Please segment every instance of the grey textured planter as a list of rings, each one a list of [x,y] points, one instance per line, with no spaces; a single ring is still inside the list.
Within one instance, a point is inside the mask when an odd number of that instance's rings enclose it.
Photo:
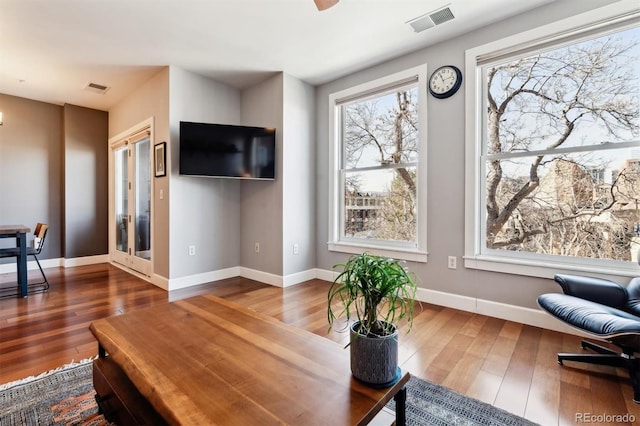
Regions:
[[[395,331],[392,335],[381,337],[369,337],[360,335],[353,330],[357,327],[358,321],[350,327],[350,359],[352,375],[357,379],[365,383],[375,386],[389,386],[399,379],[398,368],[398,329],[394,327]]]

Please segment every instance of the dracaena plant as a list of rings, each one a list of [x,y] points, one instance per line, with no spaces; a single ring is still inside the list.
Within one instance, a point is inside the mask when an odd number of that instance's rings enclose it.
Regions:
[[[334,269],[341,267],[342,271],[336,278],[328,291],[328,319],[330,328],[340,319],[346,320],[348,325],[352,319],[360,323],[355,330],[361,335],[374,336],[382,336],[391,334],[396,330],[398,322],[403,319],[407,319],[410,330],[412,324],[414,311],[414,303],[416,291],[415,274],[408,272],[400,261],[367,253],[351,256],[346,263],[334,265]]]

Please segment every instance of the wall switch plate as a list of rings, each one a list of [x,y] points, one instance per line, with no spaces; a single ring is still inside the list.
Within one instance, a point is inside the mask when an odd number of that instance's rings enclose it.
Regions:
[[[455,256],[449,256],[448,259],[448,268],[451,269],[456,269],[457,266],[456,263],[457,260]]]

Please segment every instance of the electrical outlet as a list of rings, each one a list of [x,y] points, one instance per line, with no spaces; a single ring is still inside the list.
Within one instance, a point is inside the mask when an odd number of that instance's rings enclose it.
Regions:
[[[298,255],[299,253],[299,246],[296,242],[294,245],[293,243],[293,253],[294,255]]]
[[[449,256],[448,259],[448,268],[451,269],[456,269],[457,265],[456,264],[456,260],[457,260],[455,256]]]
[[[255,253],[259,253],[260,251],[260,246],[258,242],[255,242],[255,244],[254,249]]]
[[[196,253],[196,246],[194,245],[190,245],[188,249],[189,255],[190,256],[194,256]]]

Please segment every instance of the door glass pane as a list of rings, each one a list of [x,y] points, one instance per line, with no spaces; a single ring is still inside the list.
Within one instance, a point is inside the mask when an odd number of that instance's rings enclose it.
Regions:
[[[134,213],[136,222],[135,231],[135,256],[149,260],[150,256],[150,216],[151,212],[150,203],[151,170],[150,153],[150,139],[145,137],[142,141],[135,143],[135,178],[134,182],[135,204],[135,211]]]
[[[126,145],[114,150],[115,160],[115,222],[116,250],[121,251],[126,253],[128,248],[128,225],[127,221],[128,213],[128,163],[127,158],[128,148]]]

